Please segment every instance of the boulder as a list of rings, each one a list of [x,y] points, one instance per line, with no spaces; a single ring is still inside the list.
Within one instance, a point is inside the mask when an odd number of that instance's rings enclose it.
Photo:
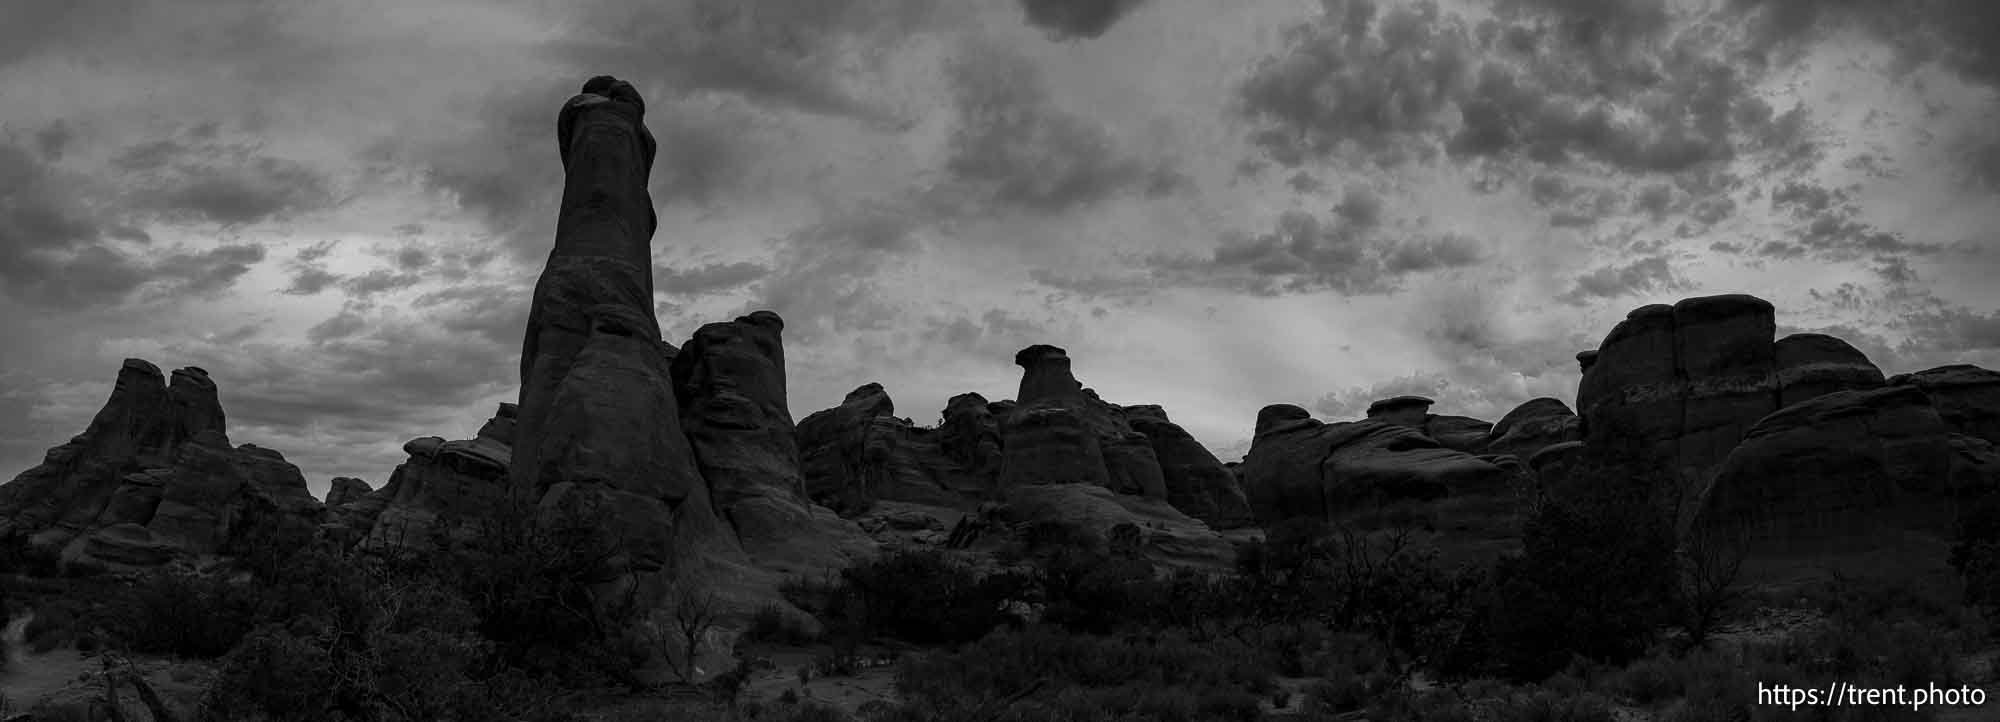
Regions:
[[[1428,410],[1435,402],[1431,399],[1420,396],[1407,395],[1373,401],[1366,411],[1366,418],[1413,427],[1421,427],[1428,414]]]
[[[1558,399],[1543,397],[1526,402],[1512,410],[1490,429],[1485,449],[1488,453],[1512,455],[1528,463],[1538,452],[1553,445],[1582,439],[1581,421],[1568,406]]]
[[[1942,419],[1956,431],[2000,445],[2000,373],[1973,365],[1960,364],[1944,366],[1897,377],[1892,383],[1913,386],[1924,391],[1938,410]]]
[[[1484,420],[1461,416],[1427,414],[1415,428],[1423,434],[1433,439],[1446,448],[1476,455],[1486,454],[1493,424]]]
[[[1786,407],[1829,393],[1851,390],[1869,390],[1881,387],[1886,383],[1882,372],[1859,351],[1845,341],[1825,334],[1800,333],[1777,339],[1774,348],[1776,381],[1779,393],[1779,406]]]
[[[1243,489],[1258,517],[1267,523],[1302,516],[1336,519],[1369,506],[1400,500],[1433,500],[1455,493],[1478,493],[1506,485],[1509,471],[1472,455],[1447,448],[1410,426],[1377,420],[1323,424],[1300,407],[1282,404],[1261,409],[1250,451],[1240,466]]]
[[[1740,541],[1752,557],[1779,560],[1846,554],[1877,554],[1926,537],[1929,543],[1917,556],[1904,559],[1905,571],[1942,565],[1943,555],[1931,556],[1950,532],[1956,498],[1995,487],[2000,457],[1976,440],[1956,436],[1925,392],[1909,384],[1870,390],[1837,391],[1811,398],[1763,418],[1731,453],[1699,498],[1687,532]]]

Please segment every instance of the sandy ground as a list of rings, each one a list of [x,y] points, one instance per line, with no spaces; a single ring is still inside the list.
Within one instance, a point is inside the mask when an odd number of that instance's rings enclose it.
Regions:
[[[37,655],[29,652],[23,639],[25,627],[33,620],[33,614],[27,614],[10,622],[0,637],[5,639],[9,653],[6,668],[0,671],[0,698],[5,700],[7,706],[0,711],[13,712],[25,711],[26,707],[35,701],[58,690],[90,669],[92,662],[73,649],[64,648]]]

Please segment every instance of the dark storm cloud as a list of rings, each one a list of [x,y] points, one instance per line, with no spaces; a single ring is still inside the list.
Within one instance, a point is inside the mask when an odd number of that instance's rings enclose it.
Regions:
[[[513,349],[521,344],[527,326],[532,288],[530,284],[487,283],[474,285],[451,287],[421,295],[412,304],[426,316],[436,317],[441,328],[454,334],[471,335],[503,349]]]
[[[203,221],[226,225],[237,225],[283,219],[299,213],[329,208],[335,203],[328,175],[299,161],[264,155],[249,146],[166,138],[128,146],[110,161],[113,167],[133,174],[138,180],[127,202],[130,207],[176,221]]]
[[[1610,265],[1597,268],[1579,277],[1571,290],[1559,297],[1562,301],[1575,305],[1586,305],[1600,300],[1679,289],[1685,285],[1674,271],[1668,257],[1664,255],[1654,255],[1620,265]]]
[[[1906,314],[1902,320],[1910,336],[1909,342],[1917,347],[1945,351],[1962,352],[2000,349],[2000,311],[1977,312],[1961,307],[1948,307],[1940,309],[1923,309]]]
[[[732,94],[771,107],[881,122],[889,120],[880,103],[853,90],[843,73],[855,69],[854,58],[880,63],[878,51],[897,45],[932,18],[934,0],[678,0],[654,3],[594,0],[573,15],[570,32],[552,45],[558,54],[589,68],[644,68],[649,75],[665,74],[659,81],[677,94],[708,91]]]
[[[64,152],[76,140],[76,130],[65,120],[58,120],[35,132],[34,137],[36,149],[43,158],[50,161],[60,160]]]
[[[1170,162],[1145,158],[1124,150],[1106,127],[1056,106],[1048,94],[1038,67],[1019,53],[990,44],[974,43],[947,66],[958,123],[952,134],[945,169],[955,179],[981,189],[1000,205],[1040,213],[1061,213],[1127,194],[1160,197],[1182,188],[1188,181]]]
[[[340,288],[352,298],[367,298],[380,294],[410,288],[423,280],[423,276],[415,273],[401,272],[385,268],[377,268],[363,274],[346,278],[339,282]]]
[[[369,321],[356,309],[349,307],[311,327],[307,331],[308,340],[316,344],[322,344],[327,342],[351,337],[365,330]]]
[[[786,319],[786,337],[813,340],[848,331],[883,329],[899,313],[893,289],[885,289],[877,279],[882,272],[922,248],[917,235],[925,220],[906,209],[877,204],[839,211],[780,240],[778,262],[750,288],[754,301],[741,310],[770,309]]]
[[[1938,244],[1909,242],[1898,236],[1856,219],[1861,211],[1848,188],[1828,188],[1814,183],[1791,182],[1774,189],[1770,195],[1771,209],[1785,213],[1791,220],[1786,225],[1787,239],[1766,244],[1758,250],[1765,255],[1780,257],[1810,256],[1831,261],[1850,261],[1865,258],[1882,258],[1886,255],[1920,256],[1941,252],[1944,248]]]
[[[1749,25],[1758,41],[1755,49],[1770,62],[1780,62],[1801,55],[1812,43],[1843,31],[1854,31],[1881,39],[1911,63],[1935,63],[1962,74],[1974,82],[2000,85],[2000,46],[1992,41],[2000,35],[2000,6],[1986,0],[1915,0],[1911,2],[1883,2],[1879,0],[1732,0],[1729,7],[1738,21]]]
[[[254,244],[230,244],[202,251],[151,248],[142,254],[122,248],[119,241],[131,242],[134,235],[115,210],[98,201],[99,187],[60,174],[23,148],[0,144],[0,283],[9,295],[24,302],[50,308],[80,309],[120,305],[142,290],[157,294],[211,295],[229,287],[266,255],[263,246]]]
[[[1778,114],[1754,92],[1755,76],[1730,64],[1718,32],[1663,33],[1669,17],[1663,3],[1650,1],[1512,0],[1500,3],[1498,19],[1475,24],[1424,1],[1382,9],[1365,0],[1327,0],[1321,17],[1287,30],[1283,50],[1261,61],[1238,90],[1242,111],[1259,126],[1250,138],[1273,160],[1290,167],[1330,158],[1360,158],[1383,165],[1399,165],[1444,153],[1458,161],[1490,160],[1550,168],[1584,164],[1628,173],[1677,173],[1743,156],[1799,153],[1798,118]]]
[[[680,296],[695,296],[732,291],[763,278],[771,273],[771,269],[764,265],[747,262],[714,263],[682,269],[659,265],[655,267],[656,288],[663,293]]]
[[[1148,261],[1154,277],[1168,284],[1214,287],[1256,295],[1275,295],[1331,291],[1344,295],[1386,294],[1397,291],[1405,274],[1472,266],[1484,258],[1478,241],[1456,233],[1397,238],[1382,232],[1380,199],[1367,191],[1350,191],[1328,220],[1299,210],[1282,213],[1274,230],[1260,235],[1227,237],[1208,257],[1163,254]]]
[[[1143,4],[1147,0],[1020,0],[1028,24],[1047,31],[1053,39],[1086,38],[1100,37],[1129,12]]]

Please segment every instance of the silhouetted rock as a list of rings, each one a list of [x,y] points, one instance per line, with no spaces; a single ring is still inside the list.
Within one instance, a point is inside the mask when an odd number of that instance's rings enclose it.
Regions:
[[[1169,419],[1163,408],[1157,405],[1125,406],[1126,418],[1131,427],[1149,440],[1161,469],[1168,502],[1185,514],[1201,520],[1218,529],[1242,527],[1254,521],[1244,494],[1233,473],[1193,436]]]
[[[1530,462],[1536,453],[1553,445],[1571,441],[1580,441],[1582,437],[1580,420],[1570,408],[1558,399],[1543,397],[1526,402],[1509,412],[1488,431],[1487,453],[1512,455],[1524,462]]]
[[[814,575],[840,568],[873,551],[873,545],[856,526],[809,502],[803,483],[797,433],[787,406],[785,364],[782,340],[783,322],[775,312],[759,311],[730,322],[705,324],[680,348],[671,365],[682,408],[683,424],[718,512],[727,520],[744,550],[759,565],[787,575]]]
[[[1672,306],[1657,304],[1635,309],[1607,335],[1579,385],[1578,404],[1587,443],[1640,450],[1657,458],[1632,460],[1634,464],[1670,465],[1681,488],[1677,492],[1683,500],[1692,496],[1756,421],[1778,408],[1773,307],[1762,299],[1740,294],[1685,299]]]
[[[174,371],[170,383],[152,363],[129,358],[122,366],[110,398],[83,434],[49,452],[43,463],[0,488],[0,533],[24,533],[34,546],[59,550],[63,563],[74,568],[125,568],[158,565],[174,558],[218,553],[246,535],[284,528],[307,533],[318,523],[322,505],[309,493],[300,471],[276,452],[251,445],[230,447],[216,386],[205,371],[192,367]]]
[[[1421,427],[1430,407],[1434,404],[1433,400],[1426,397],[1407,395],[1377,400],[1371,403],[1366,412],[1366,419],[1385,421],[1415,428]]]
[[[1241,466],[1242,487],[1259,519],[1269,522],[1306,515],[1332,519],[1373,504],[1401,500],[1432,500],[1458,492],[1483,491],[1506,484],[1510,473],[1490,462],[1443,446],[1414,428],[1378,419],[1330,424],[1319,423],[1298,406],[1282,404],[1265,407],[1258,415],[1257,433]]]
[[[349,477],[336,477],[331,480],[331,484],[325,500],[325,505],[330,508],[340,506],[361,499],[374,491],[373,487],[363,480]]]
[[[894,402],[879,384],[868,383],[849,393],[840,406],[809,414],[797,427],[806,490],[812,500],[846,514],[861,513],[879,499],[946,507],[974,505],[992,489],[993,479],[954,462],[943,450],[938,433],[894,416]]]
[[[1236,559],[1233,545],[1210,527],[1176,509],[1164,500],[1117,493],[1096,484],[1042,484],[1009,489],[1007,500],[989,513],[1018,529],[1034,525],[1058,525],[1093,540],[1091,545],[1121,550],[1126,556],[1177,567],[1228,570]]]
[[[1099,429],[1093,429],[1084,409],[1092,400],[1072,375],[1070,360],[1061,348],[1038,344],[1018,351],[1014,361],[1024,369],[1016,406],[1000,424],[1003,456],[999,484],[1002,489],[1038,484],[1060,484],[1079,483],[1107,486],[1112,482]]]
[[[1945,422],[1958,432],[2000,444],[2000,372],[1971,365],[1962,364],[1944,366],[1897,377],[1893,383],[1915,386],[1927,394]]]
[[[481,436],[473,439],[447,441],[439,437],[420,437],[405,443],[404,450],[411,456],[394,470],[382,488],[335,503],[330,492],[328,522],[321,531],[336,539],[374,549],[429,550],[431,526],[441,520],[447,531],[457,538],[467,538],[478,530],[478,523],[509,501],[511,448],[500,440],[508,431],[504,416],[512,412],[512,404],[502,404],[493,418],[480,427]]]
[[[968,393],[955,396],[948,400],[937,434],[939,443],[946,456],[970,477],[982,480],[982,486],[990,488],[997,480],[1002,459],[1001,440],[998,421],[993,412],[994,405],[977,393]]]
[[[1859,351],[1843,340],[1823,334],[1799,333],[1776,340],[1774,351],[1780,407],[1788,407],[1818,396],[1839,391],[1877,389],[1886,383],[1882,372]]]
[[[1447,448],[1476,455],[1486,454],[1493,423],[1484,420],[1461,416],[1426,414],[1416,429]]]
[[[566,180],[552,250],[535,288],[522,353],[522,384],[509,477],[513,492],[538,502],[550,514],[565,510],[589,516],[606,535],[620,541],[624,552],[604,572],[615,588],[636,584],[642,605],[662,598],[676,573],[703,565],[741,566],[745,560],[742,551],[717,514],[686,434],[670,364],[675,351],[663,341],[654,311],[651,239],[657,223],[647,185],[656,146],[642,121],[644,106],[629,85],[598,81],[612,95],[580,94],[565,104],[558,116],[558,142]]]
[[[1812,554],[1823,561],[1840,554],[1903,554],[1901,567],[1942,566],[1942,554],[1933,554],[1951,531],[1955,497],[2000,485],[2000,458],[1990,446],[1955,434],[1925,393],[1911,384],[1873,390],[1837,391],[1809,399],[1764,417],[1729,455],[1703,493],[1691,522],[1691,532],[1744,543],[1753,557],[1789,559]],[[1912,535],[1929,540],[1910,548]]]

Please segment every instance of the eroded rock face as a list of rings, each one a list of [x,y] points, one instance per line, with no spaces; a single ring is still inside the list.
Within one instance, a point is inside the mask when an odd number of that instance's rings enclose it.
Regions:
[[[1839,391],[1876,389],[1886,384],[1882,372],[1859,351],[1843,340],[1823,334],[1800,333],[1776,340],[1774,351],[1780,407],[1788,407],[1818,396]]]
[[[511,492],[539,501],[546,513],[585,513],[626,551],[608,573],[617,585],[638,585],[645,602],[663,598],[677,570],[709,566],[739,566],[746,560],[733,535],[719,518],[686,433],[671,364],[676,351],[664,342],[654,313],[651,240],[657,224],[647,186],[656,146],[643,122],[644,105],[628,84],[596,77],[558,115],[558,139],[566,180],[553,248],[534,291],[522,355],[522,385],[509,475]]]
[[[1446,415],[1426,414],[1421,423],[1415,427],[1419,432],[1447,448],[1476,455],[1486,454],[1493,423],[1470,417]]]
[[[1057,524],[1086,534],[1127,556],[1178,567],[1222,570],[1231,568],[1236,555],[1232,544],[1205,524],[1185,514],[1162,499],[1115,493],[1099,484],[1042,484],[1009,490],[1007,500],[990,513],[1016,528],[1036,524]]]
[[[790,574],[812,574],[843,567],[872,547],[859,529],[809,502],[803,482],[798,437],[787,404],[781,317],[769,311],[759,311],[730,322],[705,324],[678,352],[671,364],[682,407],[683,424],[717,509],[749,556],[762,566]]]
[[[50,451],[42,464],[0,487],[0,532],[25,534],[37,546],[59,550],[65,563],[74,567],[128,568],[158,565],[175,558],[219,553],[246,535],[282,529],[310,533],[322,512],[320,503],[308,493],[303,476],[277,452],[250,445],[230,447],[215,383],[203,369],[188,367],[173,372],[170,381],[150,362],[130,358],[123,363],[110,398],[83,434]]]
[[[1420,396],[1399,396],[1372,402],[1366,411],[1366,418],[1415,428],[1422,427],[1434,400]]]
[[[798,432],[806,490],[812,500],[847,515],[861,513],[879,499],[947,507],[963,506],[985,497],[994,489],[995,477],[954,462],[943,450],[938,433],[894,416],[894,402],[879,384],[869,383],[849,392],[840,406],[813,413],[799,423]]]
[[[349,477],[336,477],[331,480],[331,484],[325,500],[326,507],[338,507],[363,498],[374,491],[373,487],[363,480]]]
[[[1248,525],[1254,521],[1244,494],[1233,473],[1203,445],[1184,429],[1170,420],[1163,408],[1157,405],[1125,406],[1126,418],[1133,429],[1148,439],[1160,466],[1166,491],[1166,499],[1173,507],[1218,529],[1236,528]]]
[[[1936,406],[1942,419],[1956,431],[2000,445],[2000,372],[1971,365],[1960,364],[1940,367],[1896,377],[1892,383],[1913,386],[1924,391]]]
[[[440,520],[454,537],[465,538],[476,532],[479,522],[509,501],[511,448],[501,440],[509,431],[504,422],[513,411],[512,404],[503,404],[474,439],[448,441],[439,437],[418,437],[403,445],[410,458],[396,468],[381,489],[357,495],[344,495],[338,503],[331,491],[328,498],[328,521],[322,532],[341,541],[371,549],[428,551],[432,525]]]
[[[1637,463],[1672,465],[1684,499],[1692,497],[1753,424],[1779,407],[1773,306],[1762,299],[1740,294],[1686,299],[1672,306],[1656,304],[1634,310],[1607,335],[1579,384],[1578,403],[1587,442],[1644,450],[1658,458]]]
[[[1553,445],[1582,439],[1580,420],[1568,405],[1557,399],[1542,396],[1524,403],[1507,414],[1489,430],[1486,453],[1512,455],[1527,463],[1540,451]]]
[[[1370,505],[1399,500],[1433,500],[1457,493],[1474,493],[1506,485],[1511,473],[1488,460],[1445,447],[1414,428],[1378,419],[1328,424],[1316,421],[1301,407],[1281,403],[1261,410],[1250,451],[1240,466],[1243,489],[1258,517],[1267,522],[1302,516],[1335,519]]]
[[[2000,484],[2000,456],[1978,440],[1956,435],[1925,392],[1908,384],[1872,390],[1840,391],[1817,396],[1773,413],[1759,422],[1729,456],[1700,498],[1689,532],[1741,541],[1753,556],[1783,559],[1803,554],[1876,553],[1905,545],[1913,534],[1941,545],[1950,532],[1955,498]],[[1926,552],[1905,560],[1910,566],[1941,565],[1944,558]]]

